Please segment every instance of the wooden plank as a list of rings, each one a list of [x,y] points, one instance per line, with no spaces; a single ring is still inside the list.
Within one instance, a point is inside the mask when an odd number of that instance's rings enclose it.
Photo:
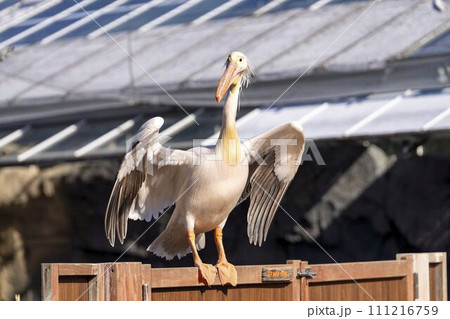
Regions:
[[[407,301],[414,301],[415,295],[415,282],[414,278],[413,261],[410,257],[406,259],[408,269],[407,272],[406,281]]]
[[[437,253],[429,253],[430,268],[430,300],[448,301],[447,270],[447,254],[444,252]],[[435,277],[432,280],[431,276]],[[433,299],[431,296],[432,293]]]
[[[377,301],[404,301],[408,300],[408,293],[406,288],[406,277],[393,277],[395,278],[363,279],[358,280],[358,285],[352,281],[336,281],[314,282],[314,280],[310,281],[309,283],[310,301],[372,301],[372,297]]]
[[[430,288],[429,265],[429,254],[425,253],[417,253],[411,254],[407,254],[397,254],[396,258],[401,260],[408,258],[413,261],[414,283],[414,290],[415,296],[414,300],[419,301],[430,301]]]
[[[75,276],[59,276],[59,299],[57,300],[64,301],[90,301],[89,294],[89,283],[92,277],[86,276],[73,275]]]
[[[110,300],[109,297],[109,287],[107,287],[107,283],[106,278],[108,272],[107,269],[113,264],[109,263],[100,263],[102,264],[97,264],[97,275],[95,278],[95,280],[97,284],[97,300],[100,301],[106,301]]]
[[[108,269],[109,277],[110,296],[110,300],[119,301],[142,301],[142,292],[141,263],[131,263],[115,263]]]
[[[41,269],[41,278],[42,282],[41,291],[42,296],[41,297],[43,301],[48,301],[53,300],[51,301],[59,300],[59,286],[58,279],[59,275],[58,270],[58,264],[42,264]]]
[[[446,253],[444,252],[438,252],[434,253],[426,253],[428,256],[430,263],[440,263],[446,260]]]
[[[247,284],[239,285],[236,287],[229,286],[197,287],[199,286],[189,287],[157,288],[152,288],[152,300],[155,301],[283,301],[290,300],[291,292],[291,283],[262,283],[258,284]]]
[[[311,280],[305,277],[302,277],[300,280],[301,290],[300,295],[301,293],[301,300],[304,301],[310,301],[309,282]],[[302,272],[305,272],[307,268],[309,268],[308,262],[301,261],[300,268]]]
[[[293,279],[291,285],[291,296],[290,300],[295,301],[300,301],[301,299],[301,280],[304,278],[297,278],[297,272],[301,270],[301,261],[299,260],[288,260],[287,263],[288,264],[292,266]]]
[[[96,264],[84,264],[70,263],[72,264],[60,263],[62,264],[58,264],[59,270],[59,275],[62,276],[70,275],[71,276],[77,275],[84,276],[92,276],[97,275],[98,271],[98,265]]]
[[[330,264],[326,264],[310,265],[310,268],[317,273],[313,281],[316,282],[339,281],[346,281],[350,280],[386,278],[403,277],[407,276],[408,272],[408,262],[402,260],[400,261],[387,261],[365,262],[352,263]]]
[[[198,269],[195,267],[186,267],[184,268],[152,268],[152,289],[156,288],[187,287],[205,287],[204,283],[199,280],[198,275]],[[277,265],[268,265],[246,266],[236,266],[238,277],[238,285],[253,284],[258,284],[262,283],[261,277],[263,268],[268,268],[273,267],[279,269],[292,269],[292,266],[284,264],[279,264]],[[212,286],[221,286],[219,279],[217,278]]]
[[[443,296],[442,300],[444,301],[448,301],[448,278],[447,269],[448,271],[447,264],[447,255],[446,253],[442,253],[442,282],[443,292]]]

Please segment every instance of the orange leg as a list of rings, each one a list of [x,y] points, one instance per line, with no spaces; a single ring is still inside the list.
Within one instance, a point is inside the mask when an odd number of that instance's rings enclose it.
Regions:
[[[215,230],[215,241],[219,256],[216,266],[218,270],[219,279],[222,285],[229,283],[234,286],[238,285],[237,284],[237,273],[235,267],[227,261],[222,240],[223,236],[222,229],[217,227]]]
[[[208,286],[210,286],[214,283],[216,275],[216,270],[214,266],[209,264],[204,264],[200,258],[200,257],[196,248],[195,238],[196,238],[195,234],[193,230],[189,230],[188,232],[188,236],[189,242],[193,255],[194,262],[195,264],[198,268],[200,277],[205,281]]]

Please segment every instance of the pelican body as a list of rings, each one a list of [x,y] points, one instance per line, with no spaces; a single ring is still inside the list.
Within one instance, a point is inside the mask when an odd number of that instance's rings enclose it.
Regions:
[[[279,126],[245,142],[240,141],[236,125],[236,117],[240,92],[243,86],[248,84],[253,72],[247,57],[241,52],[232,52],[227,58],[225,71],[220,79],[216,93],[216,100],[219,104],[223,97],[228,94],[223,110],[222,125],[218,141],[213,149],[198,147],[185,151],[165,148],[159,142],[159,130],[165,121],[159,117],[152,118],[143,125],[137,134],[135,146],[126,154],[119,171],[108,205],[105,217],[105,231],[110,243],[114,246],[116,235],[122,244],[126,236],[128,219],[149,221],[157,218],[164,209],[175,204],[175,209],[166,228],[147,249],[158,256],[171,260],[176,255],[179,259],[192,251],[194,263],[199,268],[199,277],[208,285],[213,284],[217,274],[222,285],[229,284],[235,286],[237,282],[237,275],[235,267],[227,261],[223,244],[223,228],[231,211],[246,198],[250,196],[250,205],[248,215],[248,234],[250,243],[261,245],[265,240],[271,223],[280,201],[298,169],[303,151],[305,140],[301,126],[294,121]],[[205,233],[214,230],[215,242],[218,252],[218,260],[215,266],[203,263],[198,253],[205,245]]]

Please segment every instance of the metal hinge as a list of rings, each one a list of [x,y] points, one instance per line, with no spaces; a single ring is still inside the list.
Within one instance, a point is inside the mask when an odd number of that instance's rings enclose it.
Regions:
[[[314,279],[314,275],[315,276],[318,274],[314,272],[309,268],[306,268],[303,272],[299,269],[298,268],[297,275],[297,279],[304,278],[310,279]]]

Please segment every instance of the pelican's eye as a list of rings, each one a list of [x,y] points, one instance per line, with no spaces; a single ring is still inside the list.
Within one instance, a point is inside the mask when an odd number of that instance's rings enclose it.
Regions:
[[[242,62],[242,58],[240,58],[239,61]]]

